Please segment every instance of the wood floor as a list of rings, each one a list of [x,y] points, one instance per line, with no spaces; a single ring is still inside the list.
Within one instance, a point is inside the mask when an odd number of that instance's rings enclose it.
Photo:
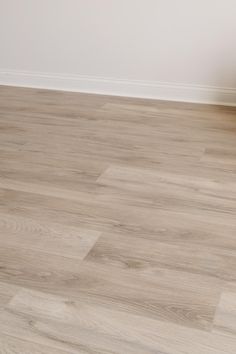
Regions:
[[[236,109],[223,107],[165,102],[7,87],[0,87],[0,354],[236,354]]]

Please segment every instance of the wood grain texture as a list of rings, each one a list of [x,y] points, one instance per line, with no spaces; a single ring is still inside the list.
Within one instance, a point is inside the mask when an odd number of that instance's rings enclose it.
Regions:
[[[82,260],[87,254],[97,240],[101,233],[96,231],[75,227],[66,226],[59,224],[42,222],[18,216],[13,216],[6,214],[0,213],[0,231],[5,237],[1,240],[1,244],[22,248],[31,249],[71,258]]]
[[[0,311],[5,306],[18,291],[20,289],[16,286],[11,284],[0,282]]]
[[[236,353],[236,274],[236,217],[236,112],[234,108],[82,94],[8,87],[0,87],[0,354],[232,354]]]
[[[1,315],[0,328],[1,333],[16,335],[33,342],[73,353],[115,353],[160,354],[171,353],[182,354],[190,352],[194,354],[233,354],[236,342],[234,338],[227,338],[207,332],[191,329],[166,322],[161,322],[144,316],[140,316],[109,308],[95,301],[83,300],[72,301],[68,299],[44,293],[26,290],[22,290],[15,296]]]
[[[223,290],[221,297],[215,316],[214,322],[214,326],[213,328],[215,333],[219,333],[234,336],[236,336],[236,284],[235,282],[233,283],[226,283]]]
[[[6,335],[2,333],[0,333],[0,353],[3,354],[17,354],[21,353],[28,354],[71,354],[68,352],[62,351],[51,347],[47,347],[44,345],[39,345],[35,343],[29,341],[28,338],[26,340],[22,340],[18,338],[14,337],[10,335]]]

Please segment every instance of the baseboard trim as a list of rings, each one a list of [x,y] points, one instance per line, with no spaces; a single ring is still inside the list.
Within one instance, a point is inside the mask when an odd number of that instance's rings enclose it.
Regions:
[[[4,70],[0,70],[0,85],[4,85],[48,89],[67,91],[91,93],[120,96],[166,100],[209,104],[213,104],[231,106],[236,106],[236,88],[222,88],[218,87],[180,84],[165,82],[149,82],[134,80],[128,80],[98,77],[82,76],[75,76],[56,74],[52,74],[32,72],[25,72]]]

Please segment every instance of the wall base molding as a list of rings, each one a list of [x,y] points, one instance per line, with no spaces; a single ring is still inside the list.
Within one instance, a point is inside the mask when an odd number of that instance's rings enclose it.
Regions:
[[[134,80],[128,80],[98,77],[84,76],[77,76],[56,74],[52,74],[32,72],[25,72],[4,70],[0,70],[0,85],[4,85],[58,90],[101,94],[131,97],[156,99],[176,101],[202,103],[232,106],[236,106],[236,88],[223,88],[211,86],[189,85],[164,82],[149,82]]]

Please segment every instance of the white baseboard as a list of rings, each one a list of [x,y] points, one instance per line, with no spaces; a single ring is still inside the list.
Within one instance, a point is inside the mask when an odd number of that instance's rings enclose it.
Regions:
[[[112,95],[130,97],[157,99],[175,101],[190,102],[214,104],[232,106],[236,106],[236,88],[222,88],[218,87],[180,84],[165,82],[149,82],[134,80],[128,80],[108,78],[84,76],[76,76],[56,74],[51,74],[32,72],[25,72],[0,70],[0,85],[4,85],[26,87],[49,89],[68,91]]]

